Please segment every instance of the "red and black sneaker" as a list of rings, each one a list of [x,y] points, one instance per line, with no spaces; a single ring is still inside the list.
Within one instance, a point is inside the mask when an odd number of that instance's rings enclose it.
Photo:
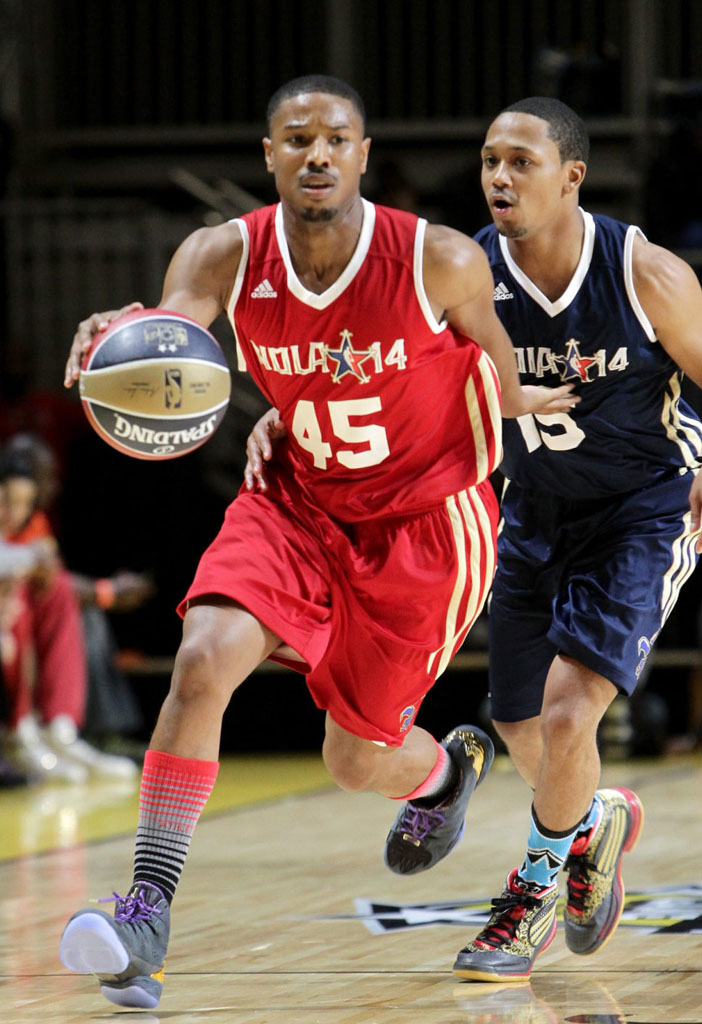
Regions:
[[[536,890],[520,879],[516,868],[509,875],[500,897],[492,901],[493,912],[487,925],[472,942],[459,952],[452,972],[459,977],[471,980],[493,982],[523,980],[529,978],[536,956],[550,945],[557,931],[556,909],[559,894],[557,884]]]

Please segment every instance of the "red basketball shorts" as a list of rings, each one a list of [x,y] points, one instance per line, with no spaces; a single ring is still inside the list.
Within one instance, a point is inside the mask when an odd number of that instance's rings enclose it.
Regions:
[[[189,600],[209,594],[224,595],[242,605],[292,649],[288,658],[283,647],[271,657],[306,674],[308,688],[317,706],[328,711],[337,725],[362,738],[400,746],[426,694],[460,646],[484,603],[494,575],[497,514],[495,495],[489,482],[453,495],[423,513],[341,525],[311,506],[294,481],[276,475],[265,494],[241,492],[228,508],[221,531],[201,558],[193,583],[177,611],[184,615]]]

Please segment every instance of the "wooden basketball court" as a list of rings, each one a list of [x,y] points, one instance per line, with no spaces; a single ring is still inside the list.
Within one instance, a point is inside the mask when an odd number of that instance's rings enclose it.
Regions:
[[[332,787],[317,755],[228,759],[195,838],[173,909],[174,921],[163,996],[157,1011],[129,1011],[113,1007],[100,996],[94,979],[66,973],[57,957],[59,937],[68,916],[89,901],[129,886],[137,796],[134,788],[97,783],[0,793],[1,1020],[6,1024],[56,1024],[163,1021],[186,1024],[374,1024],[700,1024],[702,1018],[702,757],[606,764],[603,782],[633,787],[645,803],[646,819],[640,843],[624,860],[628,899],[622,923],[607,947],[588,959],[567,952],[562,932],[539,959],[529,984],[500,985],[460,982],[449,971],[457,951],[480,927],[479,918],[523,853],[530,793],[503,758],[470,803],[466,836],[456,851],[433,871],[407,880],[392,875],[381,862],[384,837],[397,808],[378,796],[344,794]]]

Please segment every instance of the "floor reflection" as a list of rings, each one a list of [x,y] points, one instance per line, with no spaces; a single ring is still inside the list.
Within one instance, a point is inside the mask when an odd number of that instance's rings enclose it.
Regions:
[[[625,1016],[616,1000],[600,981],[584,976],[554,976],[543,973],[524,983],[465,983],[453,988],[455,1006],[466,1013],[466,1024],[579,1024],[628,1024],[631,1015]]]

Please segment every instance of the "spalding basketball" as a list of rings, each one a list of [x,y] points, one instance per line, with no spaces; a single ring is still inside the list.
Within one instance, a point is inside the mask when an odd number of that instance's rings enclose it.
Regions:
[[[226,413],[231,391],[230,371],[221,348],[210,331],[188,317],[162,309],[145,309],[131,312],[111,322],[107,329],[97,335],[83,363],[79,381],[80,396],[87,418],[98,434],[111,446],[132,457],[149,460],[171,459],[196,449],[212,436]]]

